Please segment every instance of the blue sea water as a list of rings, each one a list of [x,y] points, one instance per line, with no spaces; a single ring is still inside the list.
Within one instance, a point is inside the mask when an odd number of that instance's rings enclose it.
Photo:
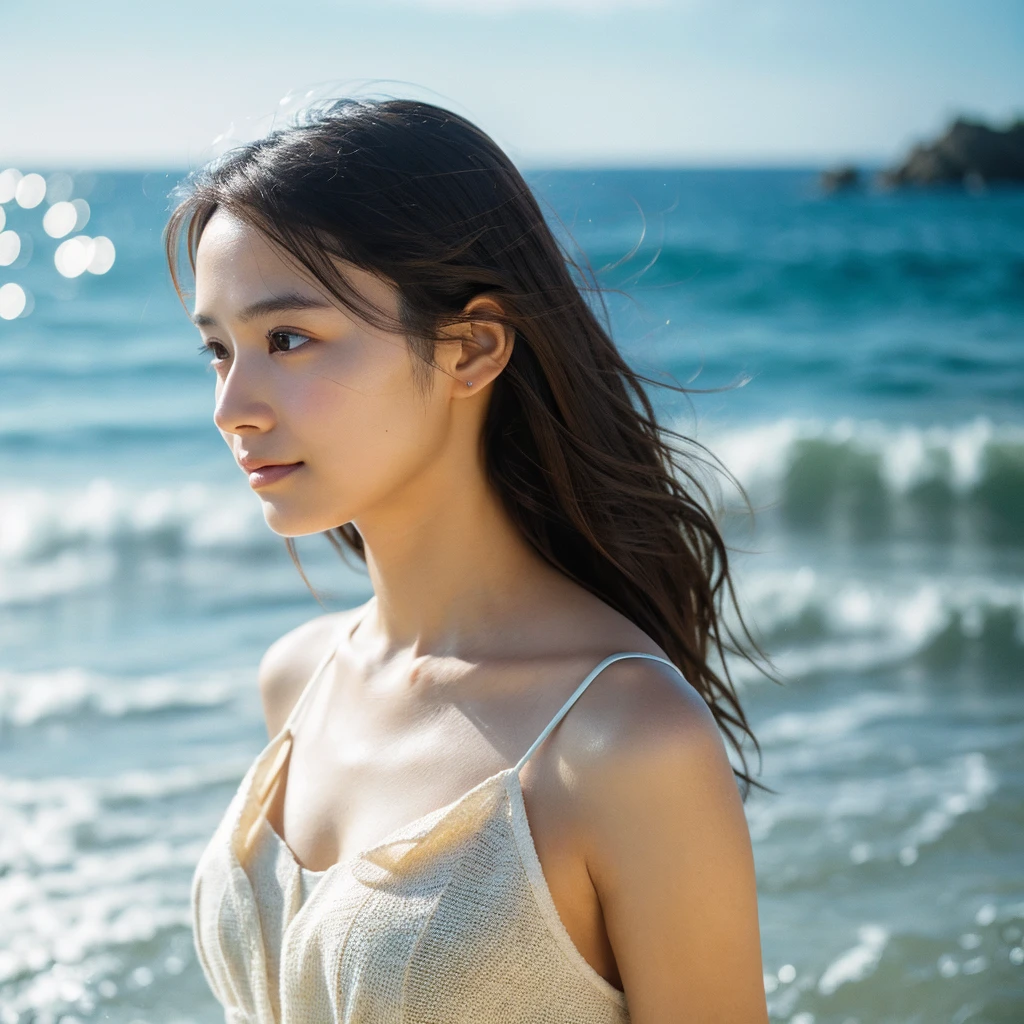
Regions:
[[[1024,1021],[1024,873],[1020,872],[1024,770],[1024,191],[820,194],[813,169],[762,171],[548,171],[528,175],[558,232],[573,239],[605,285],[616,340],[636,369],[707,393],[651,392],[666,422],[706,445],[747,490],[759,512],[751,523],[734,488],[722,482],[722,513],[744,610],[787,682],[780,688],[737,666],[744,706],[763,748],[760,779],[779,794],[752,793],[746,805],[757,863],[766,991],[773,1020],[807,1024]],[[256,663],[272,639],[323,610],[306,589],[211,422],[213,380],[163,265],[160,236],[177,172],[77,174],[74,188],[93,208],[87,232],[111,237],[118,255],[108,275],[61,278],[38,209],[5,204],[6,228],[23,234],[28,260],[0,272],[32,293],[31,315],[0,323],[0,1024],[81,1020],[174,1022],[222,1019],[194,958],[188,911],[190,873],[243,773],[267,739],[254,680]],[[327,608],[344,608],[368,597],[369,585],[315,536],[297,546]]]

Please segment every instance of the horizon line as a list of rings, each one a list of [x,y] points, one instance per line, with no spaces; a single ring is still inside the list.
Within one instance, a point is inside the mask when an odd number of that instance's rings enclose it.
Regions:
[[[573,160],[561,159],[512,161],[522,173],[556,171],[710,171],[764,171],[768,170],[815,171],[831,170],[843,166],[852,166],[867,172],[886,169],[894,162],[873,157],[869,158],[801,159],[772,159],[733,161],[693,160],[627,160],[595,159]],[[192,167],[170,163],[143,162],[103,163],[93,162],[75,163],[71,161],[60,163],[5,157],[0,154],[0,169],[15,168],[25,173],[56,172],[73,173],[157,173],[186,175],[204,166],[207,160]]]

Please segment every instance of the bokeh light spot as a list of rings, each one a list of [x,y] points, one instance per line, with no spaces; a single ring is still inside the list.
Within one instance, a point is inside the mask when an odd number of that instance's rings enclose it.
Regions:
[[[43,228],[50,237],[61,238],[68,234],[76,228],[79,217],[79,211],[72,202],[62,201],[54,204],[46,212],[43,218]]]
[[[26,308],[27,302],[27,297],[23,288],[15,283],[7,283],[0,287],[0,318],[11,321],[21,315]]]
[[[26,209],[33,209],[42,202],[46,193],[46,182],[42,175],[35,173],[30,173],[20,178],[15,188],[15,198],[19,206]]]
[[[74,182],[71,176],[65,172],[55,172],[46,179],[46,199],[51,204],[70,201],[74,186]]]
[[[14,168],[8,168],[0,173],[0,204],[8,202],[14,198],[17,185],[22,176],[20,171]]]
[[[0,233],[0,266],[7,266],[13,263],[18,257],[21,251],[21,239],[18,233],[12,230],[7,230]]]
[[[6,221],[6,214],[4,209],[2,205],[0,205],[0,231],[3,231]]]
[[[54,263],[56,268],[61,275],[68,278],[76,278],[86,271],[94,255],[94,244],[92,239],[86,236],[76,236],[61,243],[56,250],[54,257]]]
[[[96,236],[92,241],[93,245],[91,258],[86,269],[91,273],[98,275],[104,274],[110,270],[115,260],[115,248],[111,240],[105,236]]]
[[[79,231],[83,230],[90,218],[91,214],[90,206],[86,200],[78,198],[71,201],[72,206],[74,207],[77,213],[77,218],[73,230]]]

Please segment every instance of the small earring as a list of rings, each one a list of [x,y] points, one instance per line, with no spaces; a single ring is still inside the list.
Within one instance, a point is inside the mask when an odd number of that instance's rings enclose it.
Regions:
[[[473,382],[471,381],[467,381],[467,386],[471,387],[473,386]]]

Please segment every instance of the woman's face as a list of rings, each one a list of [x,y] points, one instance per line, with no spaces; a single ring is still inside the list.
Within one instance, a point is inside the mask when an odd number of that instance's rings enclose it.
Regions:
[[[424,395],[413,378],[413,354],[403,336],[378,330],[346,313],[257,230],[223,210],[217,210],[203,231],[197,251],[194,319],[209,350],[217,377],[214,421],[236,460],[297,464],[289,473],[250,474],[249,482],[262,501],[267,524],[280,535],[297,536],[323,531],[347,523],[387,502],[400,501],[405,489],[438,454],[449,435],[451,384],[465,385],[432,368],[432,387]],[[396,289],[370,274],[346,265],[346,280],[364,296],[394,317],[398,312]]]

